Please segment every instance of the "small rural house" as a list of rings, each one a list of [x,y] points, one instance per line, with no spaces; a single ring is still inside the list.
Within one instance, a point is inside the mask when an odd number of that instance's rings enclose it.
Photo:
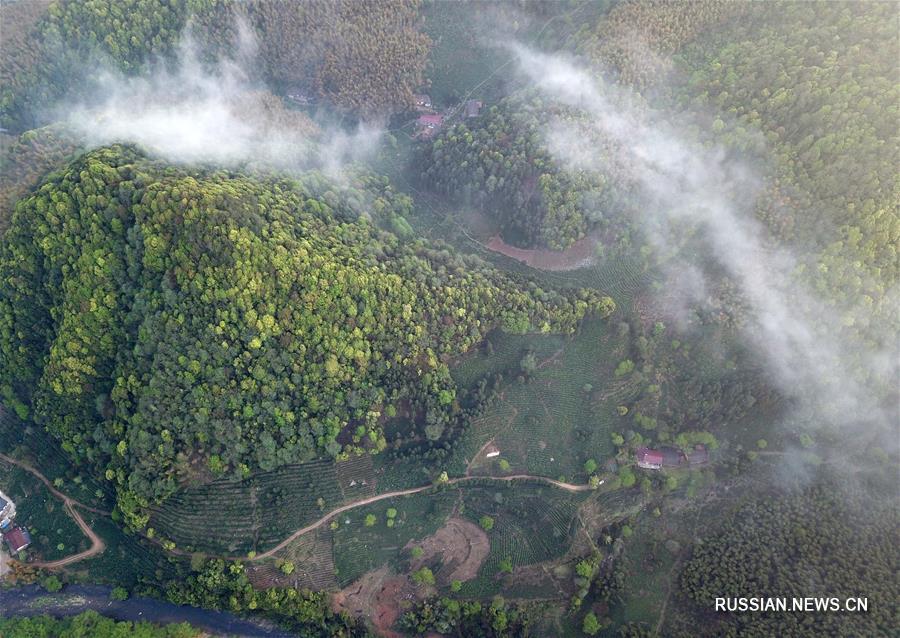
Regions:
[[[663,446],[659,450],[663,457],[663,467],[678,467],[684,464],[685,460],[685,456],[681,449],[667,446]]]
[[[433,105],[430,96],[423,94],[416,94],[413,96],[414,100],[414,105],[417,110],[430,110]]]
[[[644,447],[637,449],[636,453],[637,463],[639,467],[646,469],[652,469],[656,470],[661,469],[664,460],[663,455],[660,451],[654,450]]]
[[[31,538],[29,533],[26,529],[13,525],[13,519],[16,514],[16,510],[15,505],[11,498],[0,492],[0,532],[11,553],[15,554],[27,548],[31,543]]]
[[[443,116],[439,114],[426,114],[420,116],[417,121],[417,136],[421,138],[428,138],[432,137],[438,132],[439,132],[443,124]]]
[[[25,529],[14,525],[10,530],[3,533],[3,539],[10,550],[11,554],[15,554],[27,548],[31,543],[31,538],[29,532]]]
[[[703,444],[699,444],[688,454],[677,448],[666,446],[658,450],[642,447],[636,450],[637,466],[646,469],[658,470],[664,467],[680,467],[686,465],[690,466],[703,464],[709,462],[709,454],[707,449]]]
[[[467,119],[470,118],[478,117],[483,106],[483,102],[479,100],[466,100],[464,112]]]

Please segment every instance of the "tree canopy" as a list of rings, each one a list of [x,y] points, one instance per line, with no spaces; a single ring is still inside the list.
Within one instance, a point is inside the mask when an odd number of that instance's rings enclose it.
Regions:
[[[466,120],[447,130],[423,150],[422,178],[429,187],[455,199],[489,211],[509,242],[527,246],[541,246],[561,250],[581,238],[604,219],[602,211],[613,203],[612,179],[595,173],[560,167],[549,152],[544,132],[556,118],[577,119],[582,116],[575,110],[547,103],[540,98],[524,95],[506,98],[473,121]],[[598,153],[602,153],[602,142],[598,141]]]
[[[898,522],[897,513],[890,502],[860,494],[851,499],[832,485],[819,485],[794,495],[775,495],[749,502],[735,511],[722,527],[694,546],[691,557],[681,572],[680,585],[687,597],[696,604],[696,612],[708,615],[716,597],[774,596],[801,597],[813,595],[847,597],[865,596],[869,599],[869,613],[756,613],[720,615],[721,626],[711,627],[703,635],[729,636],[778,634],[784,636],[831,635],[887,635],[897,626],[896,603],[900,593],[895,575],[900,567],[900,554],[894,541]]]
[[[615,304],[591,290],[553,291],[500,273],[478,258],[455,256],[439,244],[401,240],[377,224],[407,210],[409,199],[392,191],[385,179],[363,178],[364,190],[344,189],[313,173],[296,181],[166,166],[124,146],[91,152],[52,176],[31,196],[19,202],[0,257],[0,374],[3,394],[33,406],[34,413],[77,459],[96,463],[120,487],[120,507],[127,512],[173,493],[181,482],[230,470],[240,477],[253,468],[267,470],[322,454],[334,457],[384,449],[381,411],[399,401],[409,401],[432,427],[431,439],[459,408],[446,361],[476,345],[493,327],[512,332],[572,333],[586,313],[609,314]],[[341,436],[361,428],[365,437]]]
[[[90,610],[71,617],[58,619],[50,616],[0,618],[0,632],[8,638],[35,638],[39,637],[70,638],[80,638],[88,635],[94,638],[117,638],[127,636],[137,638],[199,638],[208,634],[185,623],[161,625],[144,622],[118,621],[103,616],[95,611]]]

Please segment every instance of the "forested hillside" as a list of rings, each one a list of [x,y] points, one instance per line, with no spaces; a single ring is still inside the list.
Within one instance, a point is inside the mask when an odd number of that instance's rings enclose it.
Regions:
[[[579,49],[597,68],[614,75],[617,81],[639,90],[644,90],[668,78],[669,58],[687,44],[705,33],[715,32],[720,23],[738,18],[747,11],[749,2],[728,0],[693,0],[689,2],[672,2],[665,0],[620,1],[594,28],[587,28],[579,43]]]
[[[578,170],[565,170],[555,162],[547,148],[544,131],[556,118],[577,119],[583,116],[572,110],[549,104],[536,97],[516,96],[504,100],[474,121],[464,121],[449,129],[423,151],[422,178],[429,187],[462,203],[480,208],[497,223],[508,241],[526,246],[541,246],[561,250],[581,238],[604,219],[604,209],[612,205],[612,186],[605,177]],[[603,152],[602,141],[597,140],[597,153]]]
[[[0,148],[0,234],[8,227],[16,202],[38,184],[46,174],[58,168],[76,153],[79,146],[74,137],[58,126],[50,126],[29,131],[19,137],[1,136],[2,144]]]
[[[420,241],[405,243],[367,220],[360,205],[386,219],[409,206],[406,196],[370,189],[371,202],[352,202],[322,178],[311,175],[301,181],[182,170],[147,160],[126,147],[90,153],[52,177],[32,196],[19,203],[0,260],[3,392],[14,404],[33,404],[35,418],[47,426],[76,458],[109,467],[106,474],[141,503],[165,497],[191,475],[269,469],[324,453],[334,456],[385,447],[379,419],[384,410],[408,400],[431,427],[428,436],[437,438],[455,408],[455,391],[445,360],[466,351],[495,326],[511,332],[572,332],[585,314],[612,312],[613,302],[592,291],[560,293],[505,276],[481,262]]]
[[[767,183],[758,203],[758,216],[769,228],[774,244],[788,247],[797,256],[796,281],[816,295],[813,303],[799,296],[794,302],[824,325],[839,324],[855,379],[873,389],[896,415],[897,388],[888,369],[896,363],[895,335],[900,328],[897,293],[900,237],[900,177],[896,169],[900,160],[900,86],[896,61],[900,58],[895,3],[790,3],[759,4],[684,48],[675,62],[686,72],[672,87],[672,96],[682,109],[723,114],[711,123],[717,139],[742,152],[758,130],[767,142]],[[878,358],[862,354],[888,350],[894,362],[879,370]]]
[[[900,569],[900,556],[895,539],[900,522],[895,502],[858,494],[851,501],[832,485],[821,485],[792,496],[774,495],[748,503],[736,511],[723,527],[695,546],[680,578],[681,589],[700,612],[713,609],[715,597],[777,596],[802,597],[811,595],[847,597],[868,596],[869,608],[866,613],[820,613],[799,615],[787,613],[729,614],[720,626],[708,626],[700,635],[735,636],[776,634],[781,636],[838,635],[876,636],[887,635],[900,624],[896,602],[900,597],[896,575]],[[680,635],[699,635],[686,627],[679,627]]]
[[[36,61],[34,41],[36,36],[35,27],[44,15],[51,0],[35,0],[27,2],[0,3],[0,21],[3,25],[3,54],[0,58],[0,99],[6,100],[8,95],[13,92],[17,78],[24,78]]]
[[[3,73],[5,81],[0,99],[0,124],[17,132],[53,120],[51,110],[63,105],[57,103],[67,94],[76,99],[88,98],[87,86],[98,79],[104,67],[131,75],[139,73],[156,57],[163,59],[172,55],[189,15],[209,4],[206,0],[126,0],[122,2],[82,2],[62,0],[51,3],[39,16],[31,31],[33,46],[4,51]]]
[[[883,296],[897,280],[900,233],[897,168],[900,152],[897,122],[900,115],[900,88],[896,60],[900,57],[895,20],[896,4],[874,3],[767,3],[685,50],[682,65],[693,70],[683,91],[685,107],[690,103],[716,108],[738,119],[742,126],[761,129],[777,159],[777,187],[781,198],[769,199],[763,215],[781,239],[797,241],[817,255],[807,265],[817,290],[840,304],[846,324],[885,320],[893,303]]]
[[[248,6],[249,18],[261,37],[259,42],[267,81],[287,89],[298,86],[314,90],[318,95],[345,110],[370,116],[401,110],[412,105],[413,91],[421,85],[430,44],[428,37],[419,31],[419,0],[343,0],[332,2],[261,1]]]
[[[154,66],[171,64],[187,45],[210,65],[229,58],[245,63],[252,59],[245,71],[286,92],[301,90],[325,99],[340,110],[367,117],[384,115],[411,106],[413,90],[422,84],[430,41],[419,29],[419,0],[396,0],[376,2],[302,2],[258,0],[246,3],[229,0],[139,0],[82,2],[78,0],[57,0],[51,4],[19,2],[15,9],[4,7],[4,17],[12,20],[17,41],[5,48],[1,70],[0,124],[19,132],[53,120],[55,110],[75,100],[90,100],[107,70],[131,76],[148,74]],[[27,34],[34,46],[25,46],[19,41]]]

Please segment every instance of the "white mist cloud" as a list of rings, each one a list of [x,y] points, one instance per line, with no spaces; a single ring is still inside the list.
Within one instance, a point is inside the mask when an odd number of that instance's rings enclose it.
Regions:
[[[886,426],[895,433],[895,413],[879,409],[879,393],[872,390],[877,377],[895,384],[898,372],[896,335],[887,334],[875,345],[846,341],[837,312],[798,283],[796,258],[787,250],[772,246],[752,210],[761,181],[751,168],[719,148],[710,148],[687,140],[676,127],[638,105],[638,99],[626,89],[605,82],[563,56],[543,54],[514,43],[511,47],[523,75],[549,99],[582,110],[586,118],[553,120],[545,131],[547,146],[560,164],[587,171],[626,171],[638,193],[640,226],[661,257],[672,255],[686,232],[700,232],[709,254],[691,256],[689,264],[682,256],[664,261],[665,267],[676,270],[673,278],[696,289],[695,298],[702,298],[707,287],[698,265],[710,259],[728,272],[750,307],[744,326],[745,336],[765,361],[782,391],[814,409],[813,421],[846,427],[854,423]],[[616,150],[612,157],[596,152],[596,139],[609,141]],[[876,372],[866,379],[856,373],[867,368]]]
[[[157,156],[179,163],[201,163],[227,167],[260,166],[289,171],[317,168],[336,178],[340,177],[342,166],[368,158],[381,140],[383,129],[378,125],[361,124],[352,132],[333,125],[317,127],[302,114],[288,110],[251,78],[257,49],[252,29],[238,16],[234,52],[231,59],[220,60],[211,68],[199,63],[189,29],[185,32],[176,62],[168,66],[161,65],[148,77],[126,77],[115,71],[106,70],[100,73],[96,93],[98,98],[90,103],[66,107],[66,124],[83,138],[86,146],[100,146],[118,142],[135,143]]]

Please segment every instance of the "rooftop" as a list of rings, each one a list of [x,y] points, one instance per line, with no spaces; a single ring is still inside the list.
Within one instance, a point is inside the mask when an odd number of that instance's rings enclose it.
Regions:
[[[439,114],[427,114],[421,115],[418,119],[418,124],[424,126],[438,126],[442,124],[443,120],[443,116]]]
[[[12,553],[16,553],[28,547],[31,542],[30,534],[23,528],[16,526],[3,534],[3,538]]]
[[[651,460],[659,462],[663,462],[663,453],[657,450],[653,450],[648,448],[639,448],[636,452],[638,458],[644,460]]]

